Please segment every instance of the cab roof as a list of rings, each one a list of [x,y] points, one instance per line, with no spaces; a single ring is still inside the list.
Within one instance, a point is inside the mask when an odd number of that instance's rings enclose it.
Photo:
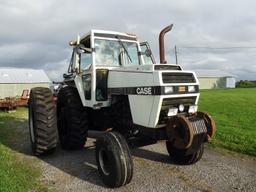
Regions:
[[[78,37],[76,40],[70,41],[69,45],[75,45],[77,44],[77,40],[79,39],[79,41],[84,39],[88,37],[89,36],[93,35],[94,37],[105,38],[116,38],[117,35],[120,39],[132,40],[137,41],[137,36],[135,34],[120,32],[104,30],[97,30],[93,29],[91,30],[80,38],[78,35]]]

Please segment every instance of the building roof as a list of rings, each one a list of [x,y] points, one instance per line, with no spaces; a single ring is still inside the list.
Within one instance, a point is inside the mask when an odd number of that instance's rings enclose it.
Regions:
[[[202,77],[236,77],[236,76],[226,72],[218,70],[194,70],[196,74],[199,78]]]
[[[46,83],[50,83],[50,80],[44,71],[44,70],[27,69],[21,68],[0,68],[0,84],[7,83]]]

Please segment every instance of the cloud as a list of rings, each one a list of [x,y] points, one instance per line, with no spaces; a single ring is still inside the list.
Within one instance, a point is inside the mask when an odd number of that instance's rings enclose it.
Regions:
[[[149,1],[145,0],[137,1],[133,0],[127,1],[116,1],[112,0],[104,1],[96,0],[92,1],[84,0],[71,1],[65,0],[43,0],[45,1],[36,0],[29,2],[25,0],[0,1],[0,67],[9,66],[16,67],[37,68],[41,68],[45,69],[50,77],[54,80],[60,79],[64,70],[68,68],[68,60],[70,57],[71,49],[68,45],[69,41],[78,35],[83,35],[93,28],[136,33],[140,40],[146,40],[150,43],[156,58],[159,59],[158,54],[158,32],[165,26],[174,22],[174,27],[172,32],[166,36],[166,46],[167,58],[169,62],[175,63],[175,58],[173,52],[174,45],[178,46],[180,63],[186,68],[191,69],[219,69],[236,75],[242,79],[255,79],[256,69],[255,70],[256,61],[255,50],[250,49],[230,50],[192,49],[182,49],[181,46],[211,46],[215,47],[230,46],[256,46],[256,22],[255,1],[249,0],[245,1],[231,0],[224,1],[218,0],[213,1],[195,0],[188,1],[182,0],[178,1],[170,0]]]

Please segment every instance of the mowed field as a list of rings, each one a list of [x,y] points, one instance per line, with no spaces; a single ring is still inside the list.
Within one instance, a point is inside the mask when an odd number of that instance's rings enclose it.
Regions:
[[[240,89],[223,89],[201,90],[201,96],[199,102],[199,110],[209,112],[214,118],[216,122],[217,126],[217,132],[215,137],[212,142],[212,145],[247,154],[256,156],[256,88],[242,88]]]
[[[199,102],[199,110],[208,112],[215,118],[217,125],[217,133],[210,146],[225,148],[231,150],[251,155],[256,157],[256,89],[218,89],[214,90],[202,90]],[[39,191],[48,191],[48,180],[42,183],[42,171],[39,164],[42,160],[32,156],[30,148],[28,133],[27,108],[20,108],[13,112],[9,113],[0,111],[0,192]],[[64,162],[68,165],[64,170],[70,167],[69,163],[75,161],[68,154],[61,151],[59,160],[63,159],[62,152],[72,159]],[[84,158],[84,151],[78,152],[79,158]],[[138,157],[135,157],[135,162],[137,162],[137,167],[141,166],[138,162]],[[54,161],[58,161],[58,154],[54,160],[49,159],[49,162]],[[98,179],[98,174],[96,169],[94,179]],[[157,155],[156,157],[167,158],[163,155]],[[184,172],[191,167],[184,167]],[[49,167],[49,163],[46,163],[45,167]],[[208,159],[216,157],[205,157]],[[161,166],[168,166],[167,165],[161,164]],[[57,166],[62,163],[56,163]],[[74,174],[83,174],[79,172]],[[219,160],[224,158],[222,156]],[[152,166],[156,164],[153,162]],[[73,171],[67,171],[71,173]]]

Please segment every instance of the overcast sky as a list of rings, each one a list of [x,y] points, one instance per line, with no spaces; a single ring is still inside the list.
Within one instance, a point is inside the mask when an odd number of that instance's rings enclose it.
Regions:
[[[136,33],[140,40],[146,40],[150,43],[156,58],[159,58],[158,53],[158,33],[164,27],[172,23],[174,24],[172,32],[166,36],[166,45],[167,59],[168,63],[174,63],[173,47],[177,44],[178,50],[179,61],[183,68],[191,70],[206,69],[212,69],[219,70],[236,75],[240,79],[256,79],[256,49],[247,49],[243,48],[225,49],[183,48],[181,47],[256,47],[256,1],[250,0],[243,1],[239,0],[181,0],[177,1],[171,0],[160,0],[156,1],[142,0],[131,0],[127,1],[109,0],[105,1],[93,0],[89,1],[83,0],[35,0],[31,1],[25,0],[0,0],[0,67],[18,67],[27,68],[44,69],[52,80],[60,79],[63,73],[67,69],[71,52],[71,48],[67,43],[78,35],[82,35],[86,33],[91,29],[104,29],[125,32],[129,32]]]

